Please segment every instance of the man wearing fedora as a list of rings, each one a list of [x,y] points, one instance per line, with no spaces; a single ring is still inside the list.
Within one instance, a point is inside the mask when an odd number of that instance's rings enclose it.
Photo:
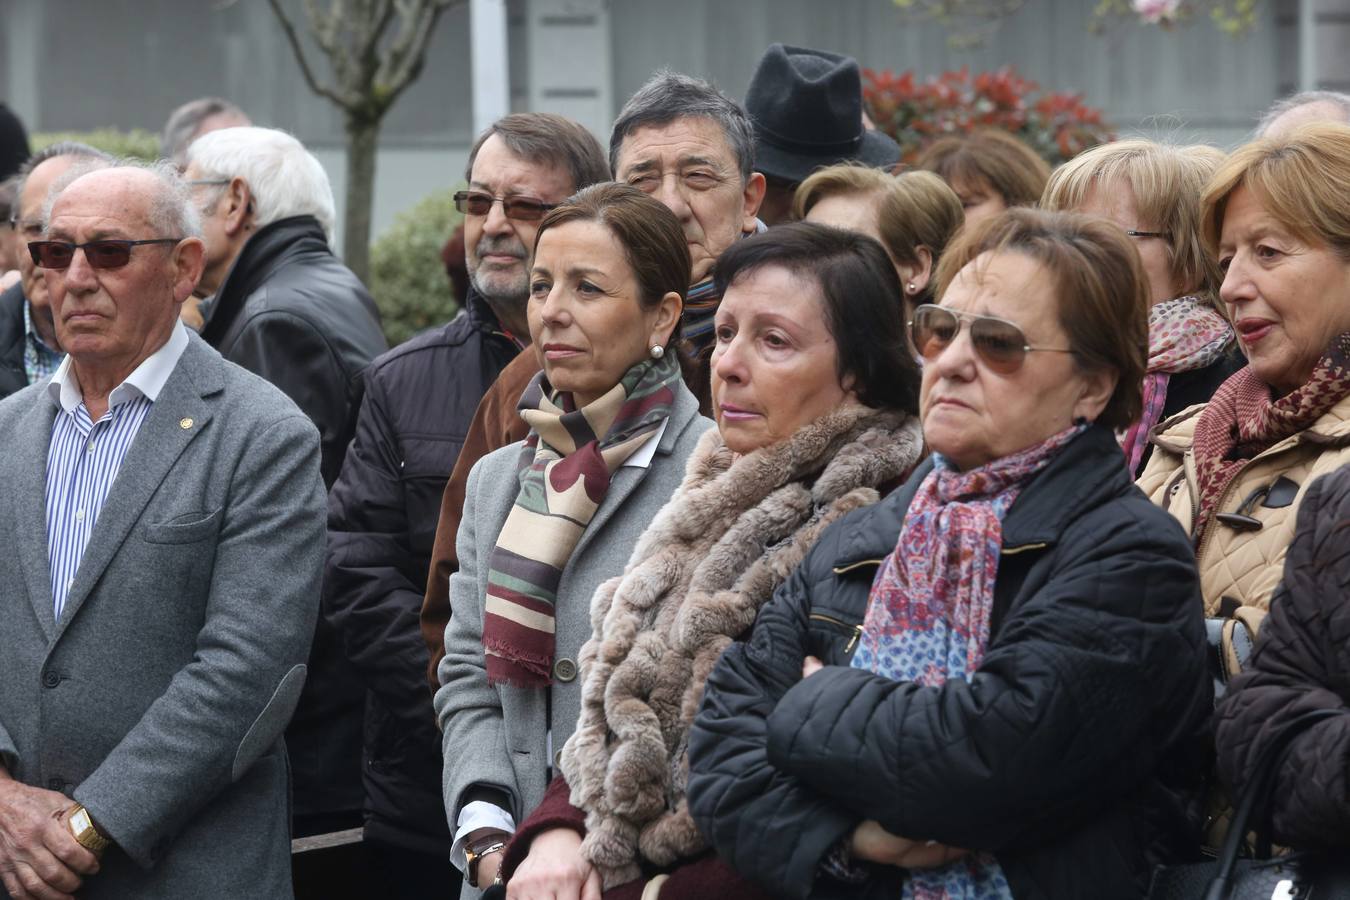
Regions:
[[[769,226],[789,220],[795,188],[816,169],[852,160],[875,168],[888,168],[899,162],[900,148],[888,135],[865,128],[860,68],[855,59],[834,53],[773,43],[762,57],[747,89],[744,105],[754,124],[756,168],[767,180],[767,190],[758,217]]]

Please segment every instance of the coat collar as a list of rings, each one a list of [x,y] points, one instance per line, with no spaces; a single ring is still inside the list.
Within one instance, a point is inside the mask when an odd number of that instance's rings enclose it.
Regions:
[[[1085,510],[1132,489],[1121,448],[1110,429],[1095,424],[1069,443],[1024,487],[1003,521],[1003,554],[1009,554],[1044,547],[1058,542],[1065,529]],[[908,509],[925,477],[932,471],[934,463],[930,455],[904,485],[875,506],[869,508],[840,543],[840,552],[833,566],[837,574],[879,563],[894,550]]]
[[[331,253],[323,230],[314,216],[304,215],[278,220],[259,229],[244,245],[216,295],[210,317],[201,335],[211,346],[218,346],[243,308],[246,301],[273,273],[289,260],[307,252]]]
[[[1350,444],[1350,394],[1318,418],[1306,429],[1278,442],[1259,456],[1270,452],[1276,448],[1286,446],[1288,441],[1295,440],[1327,446],[1339,446]],[[1153,430],[1151,442],[1163,450],[1182,456],[1192,448],[1196,426],[1205,406],[1199,405],[1188,409],[1160,423]]]
[[[671,464],[669,458],[687,428],[699,418],[697,401],[680,380],[673,405],[665,428],[659,439],[655,457],[648,467],[622,466],[612,476],[610,486],[603,501],[586,527],[573,552],[573,558],[578,557],[595,536],[602,533],[605,524],[649,475],[653,467]]]
[[[151,408],[121,466],[80,563],[59,622],[53,621],[45,505],[46,464],[52,423],[58,409],[42,391],[33,391],[31,407],[24,417],[25,433],[32,435],[20,451],[19,471],[23,480],[18,502],[21,526],[19,550],[28,581],[28,592],[46,634],[54,642],[78,613],[185,448],[207,428],[212,419],[216,396],[224,390],[224,361],[196,335],[189,335],[189,343]]]

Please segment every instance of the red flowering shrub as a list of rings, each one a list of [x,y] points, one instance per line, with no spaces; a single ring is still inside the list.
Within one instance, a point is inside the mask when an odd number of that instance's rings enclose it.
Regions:
[[[999,70],[971,75],[967,67],[919,81],[911,70],[898,75],[889,71],[865,70],[864,97],[868,112],[878,129],[892,136],[901,145],[903,161],[912,162],[926,146],[938,138],[986,127],[1001,128],[1019,137],[1054,166],[1090,147],[1113,140],[1115,136],[1102,119],[1101,110],[1084,105],[1082,95],[1049,91],[1034,99],[1030,96],[1041,89],[1035,82],[1019,77],[1011,66]]]

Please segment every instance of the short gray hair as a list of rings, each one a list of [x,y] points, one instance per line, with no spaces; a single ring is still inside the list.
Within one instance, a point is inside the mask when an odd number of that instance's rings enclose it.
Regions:
[[[156,191],[149,199],[148,222],[157,237],[175,238],[202,237],[201,219],[192,202],[191,194],[174,164],[166,159],[148,163],[133,159],[119,159],[110,162],[98,161],[75,165],[54,182],[44,202],[43,214],[44,228],[50,224],[52,209],[61,192],[80,177],[100,169],[121,168],[143,171],[152,175],[156,182]]]
[[[625,138],[639,129],[646,127],[661,127],[682,118],[709,118],[719,125],[738,163],[742,180],[747,182],[754,169],[754,130],[751,120],[742,105],[707,81],[661,68],[626,103],[617,117],[610,137],[609,152],[610,167],[616,177],[618,156]]]
[[[1350,123],[1350,94],[1323,90],[1313,90],[1300,92],[1280,100],[1273,104],[1262,117],[1256,129],[1256,136],[1263,136],[1276,119],[1293,109],[1315,103],[1331,103],[1340,108],[1346,121]]]
[[[249,126],[222,129],[207,133],[192,143],[187,152],[187,165],[195,166],[199,175],[207,179],[231,179],[237,177],[247,183],[253,198],[255,219],[259,228],[286,218],[304,215],[314,216],[331,240],[336,218],[334,197],[329,179],[321,164],[294,136],[280,130]]]
[[[176,108],[170,115],[160,136],[160,155],[183,167],[185,160],[186,152],[205,120],[218,114],[233,114],[248,123],[249,117],[236,105],[219,97],[206,97],[190,101]]]
[[[18,169],[13,218],[17,220],[20,201],[29,176],[40,165],[48,160],[60,157],[69,157],[88,163],[99,163],[110,164],[113,160],[112,156],[87,144],[76,141],[60,141],[47,146],[35,153]]]

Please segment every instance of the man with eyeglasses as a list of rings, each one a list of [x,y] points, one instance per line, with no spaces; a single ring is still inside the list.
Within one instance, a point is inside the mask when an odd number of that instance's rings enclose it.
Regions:
[[[441,746],[424,674],[428,657],[417,624],[443,490],[483,391],[529,339],[525,316],[529,266],[536,230],[547,211],[581,188],[609,177],[600,143],[579,124],[555,114],[527,113],[506,116],[489,127],[471,147],[466,174],[467,187],[454,196],[465,223],[465,254],[471,287],[455,320],[417,336],[375,360],[366,373],[365,396],[346,463],[331,492],[324,611],[368,689],[364,779],[366,787],[365,847],[380,868],[383,897],[453,896],[460,876],[449,863],[464,866],[464,843],[452,841],[441,799]]]
[[[68,354],[48,383],[32,385],[1,402],[0,507],[0,717],[0,895],[18,898],[170,897],[219,898],[291,896],[288,777],[281,737],[305,678],[304,662],[319,606],[324,506],[317,432],[292,401],[263,380],[229,363],[181,324],[178,312],[202,272],[201,225],[175,169],[165,164],[69,172],[56,182],[45,231],[27,247],[48,288],[58,340]]]
[[[40,238],[43,230],[43,207],[52,184],[76,166],[106,165],[112,160],[106,153],[79,142],[60,142],[43,149],[30,158],[19,170],[20,182],[9,225],[18,259],[20,281],[0,294],[0,399],[51,375],[63,358],[41,269],[35,265],[26,247],[27,243]]]

